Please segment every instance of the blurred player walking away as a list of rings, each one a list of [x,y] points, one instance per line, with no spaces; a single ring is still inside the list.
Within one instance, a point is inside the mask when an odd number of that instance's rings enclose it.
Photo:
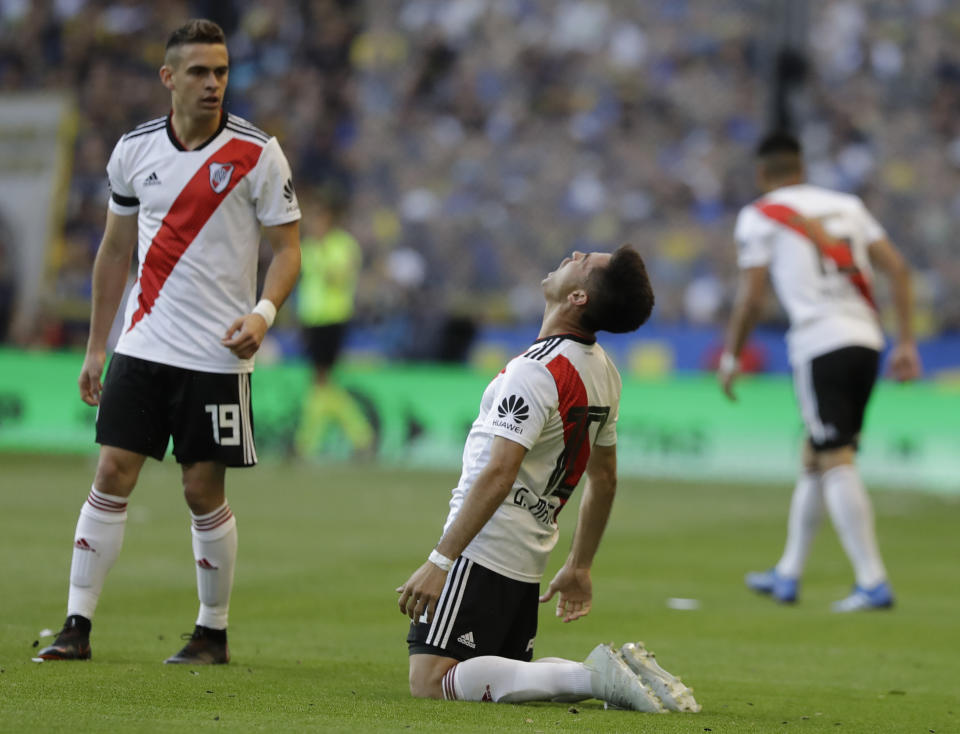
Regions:
[[[294,287],[300,264],[298,221],[300,217],[289,166],[276,140],[222,108],[229,66],[223,30],[209,20],[191,20],[170,36],[159,78],[171,93],[172,113],[139,126],[119,139],[107,167],[111,192],[105,230],[94,265],[92,315],[86,355],[78,382],[82,400],[98,407],[96,439],[101,446],[95,478],[75,529],[66,623],[53,644],[38,653],[43,660],[89,659],[91,622],[107,574],[122,547],[128,500],[147,456],[162,460],[170,437],[182,474],[183,491],[190,512],[200,611],[189,643],[167,663],[226,663],[229,659],[226,631],[237,545],[236,523],[225,496],[225,467],[256,464],[249,378],[255,355],[277,311]],[[107,336],[120,303],[134,247],[138,242],[139,268],[137,282],[127,302],[124,327],[102,386]],[[266,274],[262,300],[254,304],[261,227],[275,254]]]
[[[576,252],[541,282],[547,304],[539,337],[525,353],[513,359],[486,389],[465,446],[462,476],[453,493],[443,535],[425,563],[398,589],[400,610],[412,620],[408,636],[410,691],[416,697],[503,702],[599,698],[618,706],[642,711],[697,710],[696,702],[679,680],[659,668],[642,645],[626,644],[620,652],[601,644],[581,663],[551,657],[532,662],[539,603],[558,597],[556,614],[568,623],[589,613],[592,601],[591,566],[607,522],[616,489],[616,433],[621,385],[620,375],[595,338],[598,330],[621,333],[636,330],[647,320],[655,302],[644,264],[635,250],[625,245],[612,254]],[[538,585],[558,534],[557,517],[585,473],[587,478],[571,552],[542,597]]]
[[[373,428],[352,396],[332,379],[331,371],[340,353],[349,324],[354,312],[355,295],[362,259],[361,249],[356,240],[341,224],[346,204],[343,194],[325,188],[307,205],[304,238],[302,242],[302,272],[296,295],[298,317],[303,328],[304,341],[314,369],[311,389],[305,403],[295,439],[296,455],[305,458],[314,456],[322,446],[330,425],[338,425],[349,442],[352,453],[366,453],[372,448],[374,437]]]
[[[884,340],[874,299],[872,266],[889,276],[899,336],[890,356],[890,371],[898,381],[918,378],[921,367],[912,331],[912,298],[909,267],[859,197],[805,184],[800,143],[788,133],[771,133],[757,147],[758,181],[764,196],[741,210],[735,232],[741,277],[718,376],[723,391],[734,400],[733,384],[738,374],[738,357],[762,307],[768,273],[791,322],[787,340],[796,393],[807,434],[803,449],[803,467],[792,496],[785,553],[771,570],[746,575],[747,586],[787,604],[794,602],[811,543],[825,504],[856,575],[852,594],[832,606],[835,612],[890,608],[894,599],[876,540],[872,507],[854,460],[865,412],[876,378]]]

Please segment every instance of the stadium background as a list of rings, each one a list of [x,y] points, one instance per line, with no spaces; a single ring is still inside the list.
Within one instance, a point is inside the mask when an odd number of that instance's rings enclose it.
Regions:
[[[812,181],[862,195],[916,268],[917,326],[928,381],[905,389],[881,388],[866,461],[868,479],[886,484],[957,490],[955,370],[960,362],[960,265],[954,241],[960,201],[960,10],[941,0],[901,2],[631,2],[507,0],[146,2],[4,0],[0,5],[0,334],[6,341],[0,380],[0,449],[90,450],[90,416],[77,407],[48,407],[54,392],[68,402],[75,363],[68,361],[43,384],[21,377],[37,367],[37,355],[78,354],[86,339],[92,264],[104,220],[105,161],[120,134],[167,108],[166,92],[156,79],[164,38],[185,16],[211,16],[230,38],[231,75],[225,107],[278,136],[293,166],[299,197],[305,205],[332,188],[350,201],[348,227],[362,244],[365,262],[342,375],[375,421],[407,436],[380,456],[451,466],[474,405],[452,414],[444,403],[386,406],[361,375],[373,369],[380,381],[398,365],[444,364],[444,379],[459,370],[465,394],[530,341],[542,308],[538,279],[568,253],[634,243],[646,258],[658,295],[653,321],[638,334],[604,340],[626,375],[665,399],[624,401],[638,428],[628,440],[631,472],[789,479],[799,427],[790,403],[781,311],[771,295],[763,325],[747,349],[750,369],[780,379],[782,400],[750,399],[735,414],[695,376],[715,365],[737,276],[730,230],[737,209],[755,196],[750,151],[760,134],[774,125],[791,125],[804,139]],[[264,446],[283,453],[301,395],[272,387],[292,378],[275,376],[270,364],[304,368],[294,309],[287,307],[261,353],[255,391]],[[403,383],[409,395],[429,395],[436,371]],[[763,467],[747,460],[751,454],[768,457]]]
[[[960,730],[957,521],[960,496],[956,368],[960,361],[960,267],[953,235],[960,215],[960,9],[947,0],[557,0],[214,1],[0,0],[0,631],[0,731],[440,731],[887,732]],[[307,378],[291,308],[283,309],[253,378],[261,466],[230,475],[230,499],[243,533],[230,621],[233,664],[200,671],[160,665],[195,610],[188,526],[175,464],[149,462],[131,504],[129,532],[97,615],[92,665],[34,665],[29,656],[62,619],[71,530],[95,465],[91,410],[77,399],[75,382],[86,334],[91,266],[105,215],[104,163],[118,135],[165,110],[170,102],[155,77],[168,31],[189,16],[213,17],[227,29],[233,59],[227,106],[279,136],[293,166],[301,201],[332,185],[350,194],[350,225],[366,253],[358,317],[340,373],[378,422],[378,461],[347,461],[340,445],[322,465],[285,460]],[[488,376],[529,340],[541,307],[535,283],[571,249],[611,248],[626,239],[638,245],[650,265],[659,300],[652,323],[632,337],[606,339],[626,378],[620,453],[626,472],[594,571],[596,605],[587,619],[563,626],[542,608],[536,653],[580,659],[598,642],[643,638],[667,667],[695,687],[702,714],[655,718],[583,705],[486,706],[410,700],[406,685],[405,620],[397,614],[393,590],[422,560],[442,521],[466,429]],[[711,374],[735,282],[731,218],[754,195],[749,151],[772,121],[789,119],[805,139],[814,181],[861,193],[914,265],[926,378],[916,386],[881,385],[873,403],[863,461],[874,498],[879,536],[899,600],[893,613],[839,618],[827,609],[850,588],[849,567],[836,539],[823,531],[812,553],[800,605],[786,610],[744,592],[741,574],[773,560],[780,547],[800,434],[783,348],[783,317],[773,300],[750,354],[759,376],[745,381],[736,407],[723,400]],[[569,546],[572,516],[561,523],[560,549]],[[675,600],[696,600],[700,609],[674,609]]]

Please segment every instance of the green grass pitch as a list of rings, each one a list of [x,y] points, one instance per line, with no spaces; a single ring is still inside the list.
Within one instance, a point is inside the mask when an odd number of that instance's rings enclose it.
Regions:
[[[231,614],[231,665],[210,668],[165,666],[160,662],[181,645],[179,634],[191,630],[197,609],[188,520],[175,463],[148,462],[130,507],[124,551],[109,577],[94,624],[92,662],[30,663],[40,629],[58,628],[63,618],[73,526],[94,471],[91,458],[35,458],[0,456],[3,493],[0,517],[0,732],[91,731],[782,732],[959,732],[960,724],[960,585],[957,581],[960,498],[897,492],[874,493],[881,543],[899,601],[894,611],[842,616],[829,613],[829,602],[846,594],[851,582],[849,567],[827,523],[814,547],[800,604],[786,609],[745,591],[741,574],[773,563],[781,549],[790,488],[622,480],[610,526],[594,567],[595,608],[588,618],[565,626],[542,608],[536,654],[582,659],[596,643],[643,639],[665,666],[694,688],[703,713],[656,715],[604,710],[597,701],[569,704],[494,705],[411,700],[406,688],[406,622],[396,607],[394,589],[425,557],[438,537],[455,472],[418,472],[371,466],[301,466],[266,462],[256,469],[230,472],[228,494],[239,523],[240,551]],[[562,536],[547,574],[558,568],[569,542],[576,509],[574,501],[561,517]],[[697,598],[699,610],[683,611],[667,608],[668,597]]]

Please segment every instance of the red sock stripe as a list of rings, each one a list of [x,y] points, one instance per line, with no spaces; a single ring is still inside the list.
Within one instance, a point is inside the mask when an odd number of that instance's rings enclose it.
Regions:
[[[103,496],[91,491],[87,498],[87,503],[95,509],[106,512],[119,513],[126,512],[128,502],[118,502],[107,499]]]
[[[210,531],[220,526],[230,520],[233,516],[231,511],[228,505],[224,505],[221,509],[217,511],[209,517],[201,519],[193,518],[193,527],[199,531]]]
[[[455,663],[443,677],[442,682],[443,695],[446,700],[456,700],[454,677],[457,665]]]

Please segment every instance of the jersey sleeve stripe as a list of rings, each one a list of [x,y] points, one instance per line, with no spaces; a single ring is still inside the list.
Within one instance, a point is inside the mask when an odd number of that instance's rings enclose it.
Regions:
[[[164,124],[166,120],[166,116],[162,116],[146,122],[140,124],[135,127],[134,130],[138,130],[145,127],[157,124]]]
[[[243,118],[231,114],[228,118],[228,122],[236,125],[242,127],[249,129],[259,135],[268,138],[272,137],[267,133]]]
[[[145,256],[140,278],[139,305],[132,317],[127,331],[132,330],[139,321],[150,312],[168,277],[186,250],[209,219],[234,188],[257,163],[262,152],[262,147],[248,141],[233,139],[213,153],[198,170],[173,202]],[[233,163],[234,169],[229,181],[222,191],[215,192],[210,181],[210,164],[216,161]]]
[[[123,136],[123,140],[128,140],[146,135],[152,134],[165,129],[165,125],[161,124],[157,126],[149,128],[135,130]]]
[[[258,140],[265,144],[270,141],[268,138],[249,129],[241,128],[230,123],[227,123],[226,128],[240,135],[248,136]]]

